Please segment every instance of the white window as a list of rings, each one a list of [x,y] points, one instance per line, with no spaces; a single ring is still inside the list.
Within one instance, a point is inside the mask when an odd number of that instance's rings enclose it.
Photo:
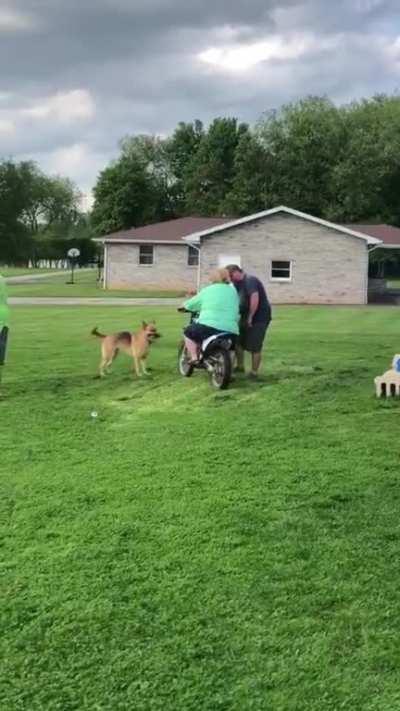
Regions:
[[[271,260],[271,273],[270,275],[271,281],[292,281],[292,262],[288,260]]]
[[[218,258],[218,267],[220,268],[224,268],[229,265],[236,265],[240,267],[241,267],[241,259],[240,255],[231,255],[227,254],[229,255],[219,255]]]
[[[145,266],[149,266],[153,265],[154,261],[154,245],[139,245],[139,265]]]
[[[188,256],[187,260],[188,266],[198,266],[199,262],[199,251],[196,247],[188,246]]]

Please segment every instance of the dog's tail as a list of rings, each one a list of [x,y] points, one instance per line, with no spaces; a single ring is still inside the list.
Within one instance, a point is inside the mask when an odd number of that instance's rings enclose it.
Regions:
[[[100,333],[97,328],[98,327],[96,327],[92,329],[91,334],[92,335],[102,339],[106,337],[105,335]]]

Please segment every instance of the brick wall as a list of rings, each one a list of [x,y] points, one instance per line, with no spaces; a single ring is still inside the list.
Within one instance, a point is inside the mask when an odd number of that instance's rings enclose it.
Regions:
[[[107,248],[106,267],[106,285],[108,289],[159,288],[163,289],[184,290],[189,287],[196,287],[197,281],[197,267],[188,267],[187,262],[188,247],[184,245],[154,245],[154,264],[150,266],[139,266],[139,244],[108,244]]]
[[[349,304],[366,304],[367,296],[368,253],[365,241],[290,215],[278,214],[203,238],[201,249],[201,284],[207,283],[210,271],[218,266],[218,255],[241,255],[241,266],[249,273],[258,276],[264,283],[272,303]],[[279,283],[271,280],[271,260],[292,260],[292,281]]]

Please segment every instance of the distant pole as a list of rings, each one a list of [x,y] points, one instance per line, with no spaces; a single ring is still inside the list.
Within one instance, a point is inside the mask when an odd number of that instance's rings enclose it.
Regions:
[[[67,255],[71,265],[71,280],[66,283],[70,284],[74,284],[74,270],[76,262],[80,255],[80,250],[76,248],[72,248],[68,250]]]

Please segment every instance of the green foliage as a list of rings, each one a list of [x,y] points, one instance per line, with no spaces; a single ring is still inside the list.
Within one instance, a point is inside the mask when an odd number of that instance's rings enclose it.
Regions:
[[[285,105],[279,113],[273,112],[265,116],[259,123],[257,133],[262,145],[269,156],[270,164],[270,178],[268,188],[270,205],[284,204],[317,216],[325,216],[332,203],[333,197],[331,183],[332,170],[343,154],[345,146],[345,128],[340,109],[336,108],[332,102],[325,98],[311,97],[293,104]]]
[[[213,393],[203,372],[186,381],[176,375],[176,345],[184,320],[168,309],[89,308],[13,309],[8,362],[3,377],[0,437],[0,519],[2,523],[0,638],[2,669],[0,708],[12,711],[393,711],[399,707],[399,490],[398,403],[374,400],[373,377],[387,368],[398,347],[398,315],[395,309],[277,308],[265,360],[266,383],[253,385],[240,378],[227,393]],[[99,358],[99,343],[88,336],[95,324],[106,333],[131,328],[155,316],[163,335],[149,355],[153,375],[137,380],[129,375],[130,362],[121,355],[109,379],[94,380]]]
[[[379,221],[400,224],[400,96],[375,97],[339,107],[325,97],[308,97],[263,115],[253,130],[231,118],[216,118],[206,130],[200,121],[179,124],[171,137],[136,136],[125,138],[121,143],[121,159],[103,173],[96,189],[95,224],[105,232],[182,214],[215,215],[219,214],[244,215],[282,204],[340,222]],[[124,160],[136,168],[124,168]],[[128,170],[139,171],[140,178]]]
[[[94,189],[95,200],[91,217],[93,226],[96,232],[101,235],[127,228],[138,226],[149,220],[152,212],[150,205],[152,201],[151,186],[151,177],[147,175],[144,167],[127,157],[123,157],[103,170]]]
[[[0,163],[0,261],[12,263],[22,262],[34,258],[36,241],[47,237],[51,234],[66,237],[68,233],[80,221],[79,208],[80,194],[71,181],[65,178],[45,176],[38,168],[35,163],[27,161],[19,163],[8,160]]]
[[[216,215],[221,213],[226,198],[234,183],[235,171],[235,156],[240,139],[248,130],[247,124],[239,124],[236,118],[217,118],[211,124],[207,132],[202,137],[197,151],[188,165],[186,173],[186,208],[188,212],[201,215]]]
[[[24,219],[24,211],[29,202],[29,196],[25,176],[30,173],[31,163],[22,163],[18,165],[11,161],[5,161],[0,164],[0,261],[7,263],[12,263],[24,259],[32,246],[29,231]]]
[[[186,182],[188,177],[190,164],[194,159],[197,154],[201,141],[204,135],[204,129],[201,121],[197,120],[192,123],[188,123],[180,122],[171,137],[165,142],[167,159],[170,170],[171,179],[170,190],[177,214],[181,214],[186,212],[186,205],[185,201],[186,189]]]
[[[346,134],[345,150],[334,167],[332,184],[335,198],[329,211],[331,217],[347,221],[378,221],[400,224],[400,97],[377,96],[371,100],[352,104],[342,109],[342,113]]]
[[[225,214],[241,216],[250,215],[274,206],[271,202],[270,189],[272,166],[272,161],[268,152],[260,143],[256,136],[247,130],[240,138],[235,152],[234,175],[232,186],[224,201],[222,210]]]
[[[173,215],[169,191],[169,177],[164,144],[161,139],[148,136],[139,136],[125,139],[121,142],[121,157],[101,172],[94,190],[95,200],[92,215],[92,224],[96,233],[100,235],[166,219]]]
[[[379,248],[372,251],[369,258],[369,271],[370,277],[375,278],[396,277],[400,277],[400,255],[398,249]]]

